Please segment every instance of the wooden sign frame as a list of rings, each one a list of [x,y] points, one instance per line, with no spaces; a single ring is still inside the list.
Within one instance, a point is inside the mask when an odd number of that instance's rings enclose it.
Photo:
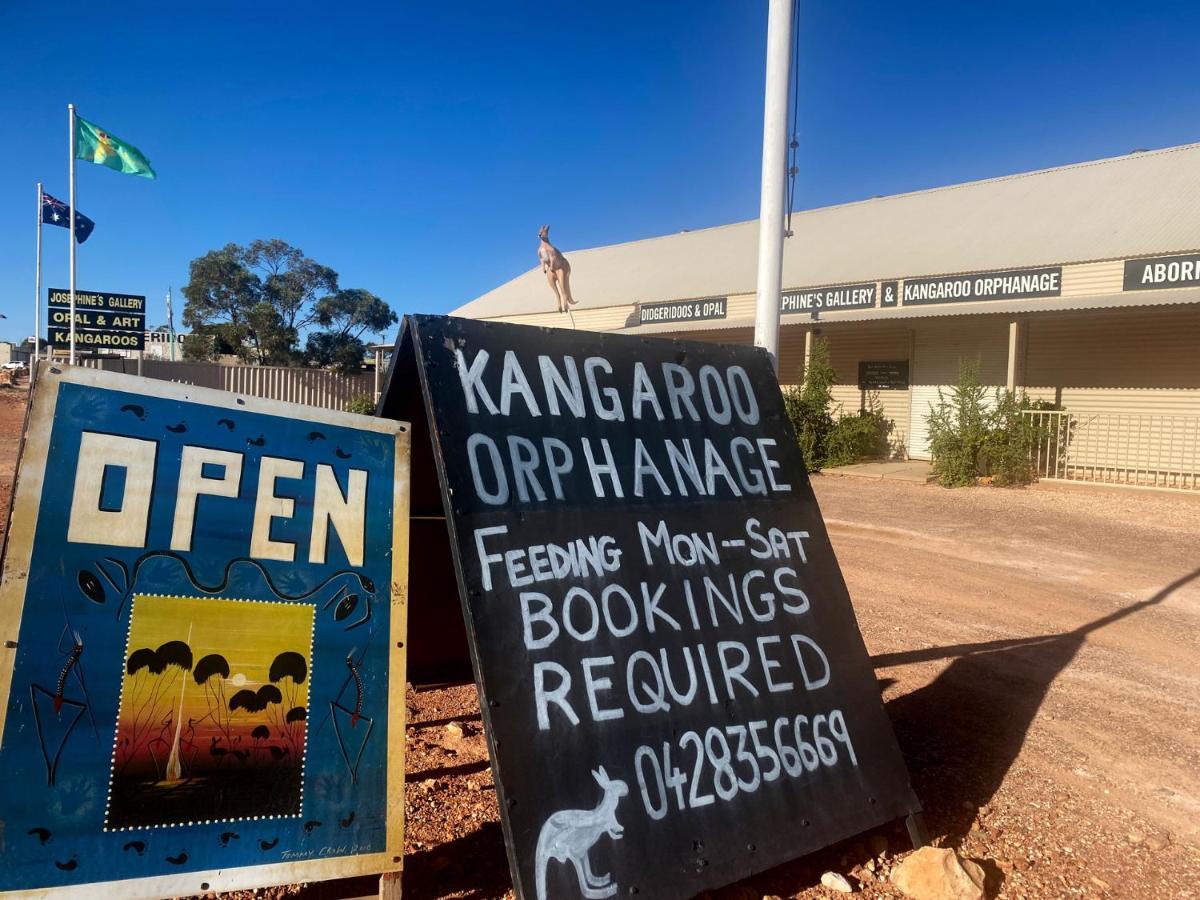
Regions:
[[[75,737],[85,734],[91,765],[109,773],[109,800],[105,800],[105,785],[79,770],[90,763],[76,761],[70,787],[87,799],[86,813],[75,814],[61,798],[41,789],[47,781],[41,772],[28,790],[39,792],[33,802],[47,804],[48,819],[56,803],[63,807],[57,821],[65,823],[62,829],[26,820],[12,807],[21,805],[19,783],[6,788],[0,798],[0,818],[7,820],[4,841],[13,855],[6,860],[0,849],[0,888],[9,887],[8,896],[96,897],[98,893],[131,898],[187,895],[380,873],[395,873],[402,869],[404,812],[403,797],[406,704],[404,699],[407,626],[409,460],[410,431],[406,423],[237,395],[231,393],[89,369],[56,366],[43,362],[36,371],[3,555],[3,580],[0,584],[0,710],[0,762],[11,742],[20,739],[20,732],[31,730],[31,714],[51,718],[74,713],[73,703],[95,713],[96,742],[108,747],[92,748],[91,723],[80,725]],[[74,594],[62,601],[63,616],[71,609],[82,610],[66,629],[66,656],[54,665],[63,666],[74,657],[71,667],[62,669],[56,692],[53,680],[39,692],[23,682],[39,663],[33,650],[23,655],[23,644],[36,645],[39,653],[53,653],[55,635],[22,633],[23,618],[31,629],[38,613],[30,604],[45,602],[45,596],[29,596],[30,582],[39,577],[43,585],[54,548],[38,545],[46,536],[38,531],[43,517],[51,524],[62,511],[42,508],[46,492],[57,490],[55,483],[68,485],[66,496],[74,506],[69,486],[74,480],[77,497],[83,477],[76,478],[63,464],[64,454],[83,452],[65,449],[64,433],[79,446],[82,434],[120,432],[122,423],[141,430],[156,415],[158,424],[167,426],[158,445],[161,460],[165,460],[172,432],[191,426],[197,446],[223,441],[226,454],[243,447],[247,472],[257,465],[260,471],[276,437],[302,444],[307,430],[307,449],[301,454],[307,479],[327,460],[329,472],[336,472],[336,460],[359,459],[344,465],[344,479],[353,482],[352,465],[385,478],[379,488],[366,487],[367,475],[363,475],[364,520],[359,565],[346,567],[336,575],[347,583],[354,574],[367,607],[333,624],[343,610],[353,609],[360,601],[348,602],[349,593],[337,590],[342,600],[334,607],[323,594],[309,593],[315,623],[306,667],[278,680],[284,691],[305,684],[302,705],[288,710],[288,723],[303,723],[303,738],[294,743],[306,755],[299,776],[301,793],[293,815],[242,816],[230,819],[194,822],[172,821],[160,825],[112,827],[111,787],[117,759],[120,718],[114,726],[114,704],[98,701],[77,702],[71,698],[85,663],[92,695],[112,696],[111,680],[131,676],[132,657],[105,658],[107,644],[97,647],[102,628],[94,610]],[[343,564],[350,556],[336,520],[325,519],[324,552],[316,551],[315,527],[311,545],[297,543],[297,561],[289,566],[270,561],[257,566],[252,560],[233,560],[225,572],[227,588],[218,595],[197,587],[204,603],[244,603],[249,597],[228,597],[228,592],[237,589],[248,594],[247,584],[264,584],[297,594],[278,594],[299,602],[306,572],[322,573],[334,567],[336,545]],[[368,720],[378,730],[377,741],[367,755],[380,761],[382,790],[375,807],[359,807],[356,821],[353,793],[343,793],[357,781],[358,773],[342,773],[319,785],[314,746],[329,746],[332,731],[342,743],[342,729],[358,737]],[[147,611],[171,602],[176,598],[159,596],[155,586],[164,579],[151,572],[145,589],[129,582],[124,613],[118,610],[115,622],[133,638],[135,631],[133,604],[146,604]],[[317,522],[304,498],[287,499],[288,488],[283,486],[265,533],[270,542],[281,519],[285,529],[295,523],[287,506]],[[117,573],[122,564],[129,575],[128,562],[106,567],[94,584],[80,573],[78,591],[109,592],[102,614],[111,621],[117,597],[105,578],[121,578]],[[86,428],[78,426],[79,406],[71,425],[62,425],[64,397],[103,399]],[[319,707],[333,695],[312,696],[341,681],[350,686],[341,714],[328,707],[332,726],[321,732]],[[357,643],[339,672],[335,665],[325,665],[319,636],[335,635],[341,643]],[[219,541],[221,529],[235,530],[234,516],[205,533],[196,525],[206,507],[193,506],[195,540]],[[265,744],[252,750],[238,742],[239,761],[254,766],[254,760],[267,757]],[[255,503],[254,487],[239,480],[237,493],[223,496]],[[259,626],[265,642],[281,621],[273,611]],[[388,672],[350,672],[356,652],[358,668],[383,660]],[[387,611],[388,624],[383,634],[374,632],[375,608]],[[385,526],[381,519],[390,519],[390,538],[372,539],[370,529]],[[99,866],[120,870],[120,877],[87,878]],[[323,822],[305,814],[312,808],[340,811],[342,817],[322,815]],[[55,866],[33,869],[30,859],[42,852]],[[231,754],[235,747],[223,744],[218,734],[209,746]],[[215,848],[221,847],[229,862],[191,867],[220,857]],[[183,686],[180,690],[177,732],[183,728]],[[243,704],[231,717],[254,709],[253,691],[242,691],[251,696],[250,705]],[[275,752],[285,754],[288,746],[275,731]],[[238,685],[237,677],[222,672],[215,681]],[[161,554],[177,569],[183,553]],[[314,551],[325,564],[324,553],[330,554],[325,570],[313,564]],[[199,668],[189,656],[188,667],[199,685]],[[126,491],[151,488],[122,486],[121,509],[126,502]],[[46,882],[29,882],[42,870],[50,874]],[[224,478],[214,471],[205,469],[200,478]],[[369,627],[350,632],[360,617]],[[281,653],[272,664],[271,683],[276,681],[275,665],[283,657]],[[366,450],[384,451],[374,463]],[[120,418],[112,413],[118,400],[122,403]],[[308,549],[307,571],[299,554]],[[28,759],[28,748],[20,750],[17,759]],[[198,573],[204,560],[192,558]],[[129,812],[126,821],[135,821],[137,812]],[[271,686],[265,684],[258,691],[270,693]],[[281,614],[286,604],[273,602]],[[335,589],[332,575],[326,593]],[[72,549],[60,541],[61,553]],[[274,423],[277,430],[257,428]],[[121,645],[126,652],[134,646],[128,642]],[[335,530],[341,545],[332,543]],[[180,675],[186,686],[189,672]],[[51,757],[43,750],[48,769]],[[153,521],[154,512],[146,512],[147,519]],[[17,874],[21,866],[27,866],[23,875]],[[368,572],[382,577],[364,578]],[[339,798],[329,792],[343,790]],[[172,777],[168,759],[167,780]],[[312,709],[312,719],[302,714]],[[49,650],[40,649],[49,639]],[[181,745],[176,733],[175,750]],[[64,743],[73,731],[68,727]],[[103,499],[96,508],[105,510]],[[287,846],[294,836],[297,845]],[[353,699],[358,685],[358,703]],[[281,704],[278,722],[283,722]],[[307,604],[296,602],[291,609]],[[57,613],[58,597],[52,608]],[[361,738],[365,748],[369,737]]]

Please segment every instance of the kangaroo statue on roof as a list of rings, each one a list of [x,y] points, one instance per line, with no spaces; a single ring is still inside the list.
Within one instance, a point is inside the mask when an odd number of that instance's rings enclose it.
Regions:
[[[544,224],[539,231],[540,244],[538,250],[539,262],[550,286],[556,297],[557,311],[561,313],[567,312],[570,305],[576,305],[570,291],[570,264],[562,253],[550,243],[548,235],[549,226]]]
[[[575,870],[582,896],[588,900],[600,900],[614,896],[618,889],[610,874],[597,875],[591,868],[589,851],[606,833],[614,840],[622,838],[623,830],[615,815],[620,799],[629,793],[628,785],[623,781],[609,778],[604,768],[600,767],[591,773],[602,789],[602,795],[594,810],[563,810],[553,813],[542,826],[536,847],[535,862],[536,900],[547,900],[546,887],[548,866],[551,860],[570,863]]]

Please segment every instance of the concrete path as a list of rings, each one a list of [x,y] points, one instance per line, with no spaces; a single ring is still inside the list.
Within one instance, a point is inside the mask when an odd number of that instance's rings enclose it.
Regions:
[[[876,461],[836,467],[823,470],[823,474],[835,475],[923,484],[935,480],[929,461],[910,460],[908,461]]]

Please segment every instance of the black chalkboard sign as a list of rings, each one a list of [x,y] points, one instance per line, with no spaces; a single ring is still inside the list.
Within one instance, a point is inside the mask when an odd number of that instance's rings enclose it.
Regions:
[[[416,315],[405,322],[381,410],[422,392],[494,771],[510,865],[518,898],[689,897],[919,810],[767,357],[754,349]],[[439,637],[410,630],[410,645]]]

